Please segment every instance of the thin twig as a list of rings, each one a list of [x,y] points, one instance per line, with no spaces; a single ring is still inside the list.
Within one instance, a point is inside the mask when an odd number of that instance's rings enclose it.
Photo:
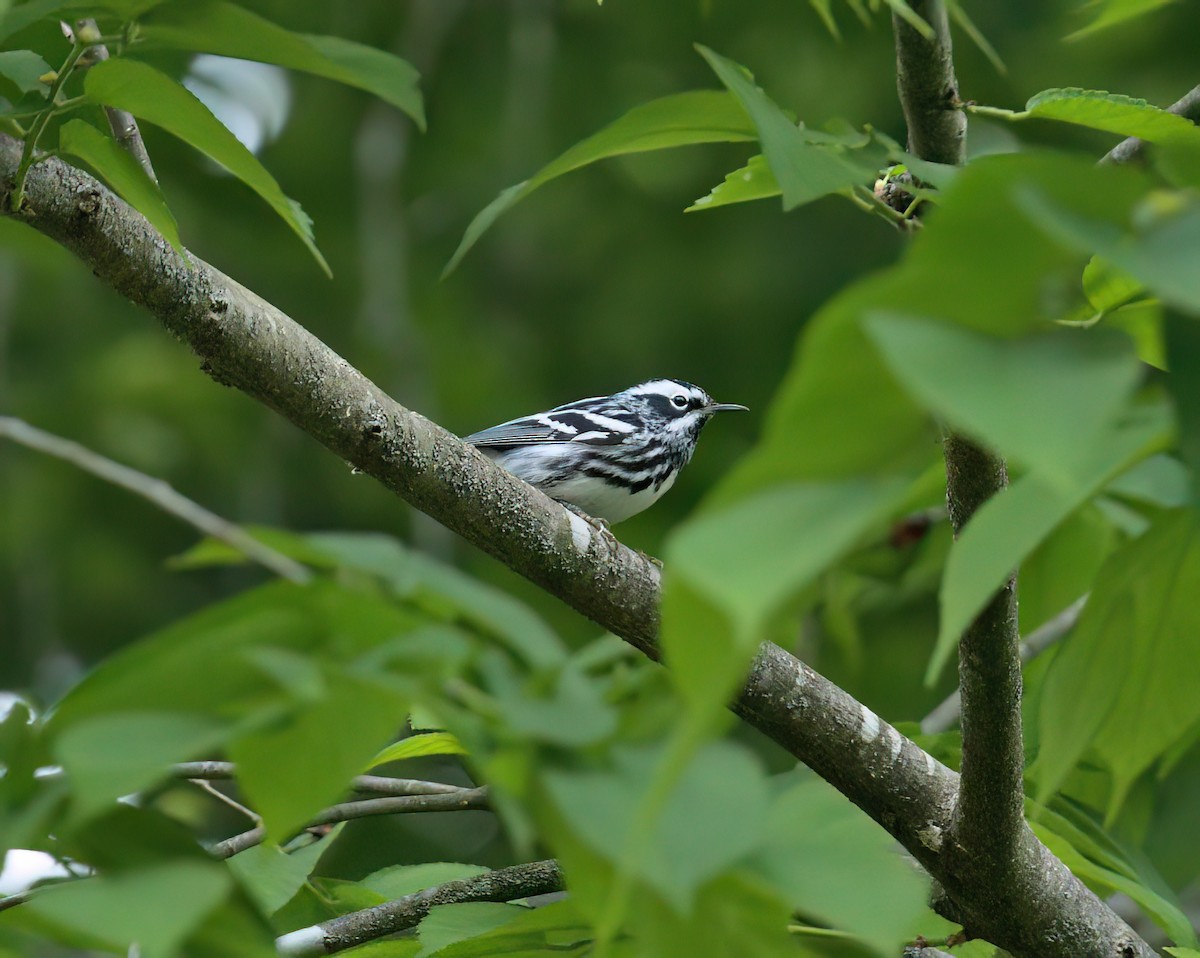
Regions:
[[[151,180],[157,184],[158,180],[147,151],[136,120],[130,112],[106,106],[105,111],[111,130],[117,142],[134,157]],[[109,52],[105,44],[97,43],[90,48],[89,57],[97,63],[109,59]],[[77,33],[82,36],[93,30],[98,36],[99,30],[95,19],[82,19],[77,22]]]
[[[351,787],[354,791],[400,796],[444,794],[456,794],[470,789],[445,783],[371,775],[360,775],[352,780]],[[237,770],[233,762],[204,761],[175,764],[169,772],[175,778],[218,780],[236,778]]]
[[[281,577],[297,583],[305,583],[311,580],[311,573],[302,565],[255,539],[239,527],[179,493],[167,483],[109,459],[75,442],[53,435],[14,417],[0,416],[0,435],[27,447],[70,463],[88,472],[138,495],[211,537],[224,542]]]
[[[1100,160],[1100,164],[1120,164],[1140,159],[1147,143],[1138,137],[1129,137],[1119,143]],[[1200,86],[1196,86],[1172,105],[1166,108],[1167,112],[1185,117],[1195,123],[1200,123]]]
[[[487,787],[483,786],[475,789],[461,789],[452,794],[392,796],[342,803],[325,809],[312,818],[308,827],[388,814],[442,812],[469,810],[483,810],[489,808]],[[219,858],[226,859],[262,842],[266,836],[265,828],[259,826],[213,845],[212,854]]]
[[[259,815],[249,808],[222,792],[205,779],[199,778],[194,778],[188,780],[211,795],[219,801],[242,814],[258,825],[262,820]]]
[[[1041,625],[1021,642],[1020,657],[1023,665],[1035,658],[1072,630],[1077,622],[1088,597],[1084,595],[1051,619]],[[921,721],[922,734],[934,734],[947,731],[958,722],[961,701],[960,690],[956,689]]]
[[[564,890],[563,874],[557,862],[551,859],[503,868],[471,878],[450,882],[286,934],[275,941],[279,954],[298,957],[333,954],[363,943],[415,927],[437,905],[467,902],[505,902]]]

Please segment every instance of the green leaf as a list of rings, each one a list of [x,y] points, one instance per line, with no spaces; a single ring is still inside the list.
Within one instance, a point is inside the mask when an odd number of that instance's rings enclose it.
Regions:
[[[22,907],[44,920],[63,929],[96,937],[123,952],[136,942],[140,952],[150,958],[168,958],[192,931],[224,898],[229,886],[229,876],[217,862],[178,861],[152,867],[101,875],[87,880],[67,883],[45,891]]]
[[[1161,299],[1193,315],[1200,314],[1200,272],[1190,268],[1190,253],[1200,242],[1200,202],[1184,193],[1150,194],[1132,213],[1133,229],[1127,228],[1114,218],[1083,214],[1035,189],[1018,192],[1015,197],[1018,207],[1063,245],[1090,254],[1098,254],[1142,283]]]
[[[1125,305],[1144,293],[1145,287],[1137,280],[1100,257],[1094,255],[1085,267],[1082,278],[1083,291],[1090,305],[1099,313],[1106,313]]]
[[[489,872],[488,868],[476,865],[446,862],[431,862],[413,865],[395,865],[377,871],[360,880],[360,884],[387,899],[395,899],[449,882],[475,877]]]
[[[1200,720],[1200,700],[1192,693],[1200,681],[1200,605],[1191,586],[1200,574],[1200,517],[1188,509],[1167,513],[1146,534],[1115,553],[1103,566],[1077,628],[1057,653],[1046,677],[1039,709],[1040,749],[1032,771],[1039,799],[1052,794],[1090,746],[1113,772],[1113,789],[1109,804],[1109,818],[1116,814],[1131,783]]]
[[[176,48],[270,63],[328,78],[371,93],[408,114],[424,131],[425,121],[417,71],[406,61],[382,50],[336,37],[295,34],[241,7],[218,0],[193,0],[185,4],[164,4],[139,23],[139,41],[150,47]]]
[[[443,278],[453,272],[467,252],[501,215],[540,186],[566,173],[605,158],[700,143],[748,141],[754,139],[754,128],[734,98],[725,93],[713,91],[693,91],[665,97],[637,106],[602,130],[572,147],[529,179],[506,189],[473,219],[458,247],[443,271]]]
[[[1167,387],[1174,403],[1179,429],[1179,448],[1181,456],[1191,469],[1191,495],[1200,497],[1200,396],[1195,385],[1200,381],[1200,329],[1195,320],[1174,314],[1168,314],[1166,328],[1167,345],[1171,372],[1167,379]]]
[[[767,816],[765,834],[771,837],[753,859],[750,867],[767,878],[786,896],[787,903],[802,913],[857,936],[884,954],[898,954],[917,917],[921,914],[928,891],[925,881],[900,857],[888,835],[825,782],[808,779],[779,793]],[[870,875],[871,895],[862,895],[863,875]]]
[[[1172,2],[1172,0],[1100,0],[1099,4],[1095,0],[1091,0],[1081,8],[1096,11],[1090,23],[1069,35],[1067,40],[1076,40],[1137,17],[1143,16]]]
[[[434,955],[455,944],[498,929],[519,918],[527,909],[509,904],[486,902],[468,902],[435,906],[420,924],[417,933],[422,946],[417,958]]]
[[[54,757],[66,770],[74,797],[73,817],[85,818],[107,808],[119,797],[134,793],[164,777],[170,764],[200,757],[223,743],[229,734],[228,725],[209,717],[192,713],[141,711],[101,715],[67,727],[54,744]]]
[[[51,67],[40,55],[28,50],[0,51],[0,78],[8,83],[0,83],[0,92],[6,92],[10,88],[15,89],[20,94],[37,93],[44,97],[49,93],[49,84],[40,78],[53,71]],[[14,100],[19,97],[9,97]]]
[[[157,231],[163,235],[177,252],[183,253],[183,248],[178,232],[177,224],[158,186],[147,174],[135,158],[112,138],[82,120],[74,119],[64,124],[59,133],[59,152],[82,159],[111,187],[143,216]]]
[[[435,755],[464,755],[468,752],[453,734],[446,732],[433,732],[425,734],[414,735],[386,746],[369,761],[365,768],[374,768],[391,762]]]
[[[230,757],[238,764],[239,784],[252,805],[261,816],[268,835],[278,842],[288,838],[317,812],[343,795],[349,781],[365,767],[382,742],[389,740],[403,723],[407,705],[384,686],[332,671],[326,676],[327,694],[317,701],[298,703],[292,712],[264,728],[236,738],[229,747]]]
[[[757,86],[744,68],[702,46],[696,47],[721,80],[742,104],[757,130],[763,153],[782,193],[784,210],[789,210],[823,196],[848,190],[871,179],[878,167],[857,156],[854,160],[838,149],[812,140],[807,131],[800,128]]]
[[[633,848],[629,839],[643,813],[647,789],[655,779],[661,755],[659,749],[623,747],[614,750],[612,771],[551,768],[544,775],[546,792],[567,827],[594,852],[607,860],[630,868],[678,910],[687,911],[698,887],[753,852],[762,841],[768,798],[759,761],[746,749],[728,742],[712,742],[697,751],[675,784],[664,807],[670,810],[659,818],[645,845]]]
[[[1014,114],[1016,118],[1032,117],[1057,120],[1116,134],[1124,137],[1135,136],[1152,143],[1175,144],[1200,144],[1200,128],[1184,117],[1170,113],[1143,100],[1109,92],[1074,88],[1058,88],[1042,91],[1027,101],[1025,114]]]
[[[271,916],[289,902],[304,885],[320,858],[329,847],[338,831],[345,823],[338,823],[330,835],[289,853],[273,842],[268,842],[246,849],[228,860],[228,865],[237,879],[264,914]]]
[[[836,40],[841,40],[841,35],[836,20],[833,15],[831,0],[809,0],[810,5],[817,14],[832,37]]]
[[[931,42],[935,39],[933,28],[909,6],[906,0],[883,0],[893,13],[913,28],[927,40]]]
[[[926,408],[955,427],[1052,480],[1071,485],[1132,394],[1142,372],[1128,338],[1101,329],[1083,333],[1063,330],[1016,340],[998,340],[945,324],[880,313],[867,318],[866,327],[894,375]]]
[[[122,58],[113,58],[89,68],[85,76],[84,87],[86,94],[98,103],[126,110],[138,118],[159,126],[186,142],[251,187],[288,225],[304,243],[326,274],[330,274],[328,265],[314,243],[310,221],[296,202],[286,197],[271,174],[195,96],[175,81],[146,64]]]
[[[760,155],[752,156],[745,166],[728,173],[723,182],[715,187],[706,195],[698,199],[684,211],[689,212],[715,208],[720,206],[778,196],[781,194],[780,188],[764,156]]]

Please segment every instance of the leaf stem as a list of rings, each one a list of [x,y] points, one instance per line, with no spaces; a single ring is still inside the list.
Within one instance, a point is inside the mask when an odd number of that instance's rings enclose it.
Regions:
[[[63,107],[79,100],[79,98],[58,103],[58,98],[66,82],[82,54],[90,45],[76,41],[57,74],[49,92],[49,106],[36,116],[25,139],[22,154],[14,180],[14,187],[10,205],[11,211],[15,213],[20,212],[24,202],[25,184],[29,169],[35,162],[34,155],[37,142],[45,130],[51,118]]]

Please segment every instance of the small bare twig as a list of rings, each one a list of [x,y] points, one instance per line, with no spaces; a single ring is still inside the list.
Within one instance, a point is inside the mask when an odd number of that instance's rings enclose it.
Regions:
[[[224,542],[281,577],[298,583],[311,581],[311,573],[304,566],[255,539],[239,527],[179,493],[167,483],[102,456],[79,444],[44,431],[14,417],[0,416],[0,436],[72,464],[113,484],[135,493],[211,537]]]
[[[286,934],[275,941],[279,954],[299,957],[331,954],[345,950],[359,944],[415,927],[437,905],[467,902],[505,902],[560,891],[564,888],[563,874],[557,862],[552,859],[507,867],[471,878],[450,882]]]
[[[360,775],[352,780],[351,789],[356,791],[398,796],[446,794],[456,794],[470,789],[445,783],[370,775]],[[221,780],[235,778],[237,773],[235,763],[216,761],[182,763],[172,766],[171,773],[173,777],[191,779]]]
[[[1054,617],[1043,624],[1022,641],[1020,648],[1020,656],[1022,664],[1028,663],[1072,630],[1077,622],[1088,597],[1084,595]],[[947,731],[958,722],[961,702],[960,691],[956,689],[921,721],[922,734],[934,734]]]
[[[130,112],[110,107],[104,107],[111,130],[118,144],[133,156],[152,181],[157,184],[158,180],[147,151],[136,120]],[[82,19],[77,22],[77,35],[83,38],[90,34],[98,36],[100,32],[95,19]],[[109,58],[108,47],[101,42],[90,47],[88,53],[90,61],[101,62]]]
[[[1118,164],[1138,160],[1142,157],[1146,144],[1144,140],[1136,137],[1129,137],[1119,143],[1100,160],[1099,164]],[[1200,123],[1200,86],[1196,86],[1175,103],[1166,108],[1167,112],[1182,116],[1196,123]]]
[[[252,810],[219,790],[207,780],[202,778],[188,779],[193,784],[207,792],[219,801],[249,818],[258,825],[262,820],[260,816]]]
[[[388,797],[347,802],[332,806],[315,815],[308,827],[388,814],[438,812],[488,809],[488,789],[484,786],[471,789],[459,789],[452,794],[388,796]],[[218,858],[226,859],[262,842],[266,836],[265,828],[259,826],[215,844],[211,852]]]

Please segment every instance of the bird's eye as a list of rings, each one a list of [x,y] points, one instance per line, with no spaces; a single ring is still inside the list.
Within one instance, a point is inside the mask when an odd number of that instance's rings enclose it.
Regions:
[[[678,394],[671,399],[675,407],[682,409],[688,407],[688,398],[682,394]]]

